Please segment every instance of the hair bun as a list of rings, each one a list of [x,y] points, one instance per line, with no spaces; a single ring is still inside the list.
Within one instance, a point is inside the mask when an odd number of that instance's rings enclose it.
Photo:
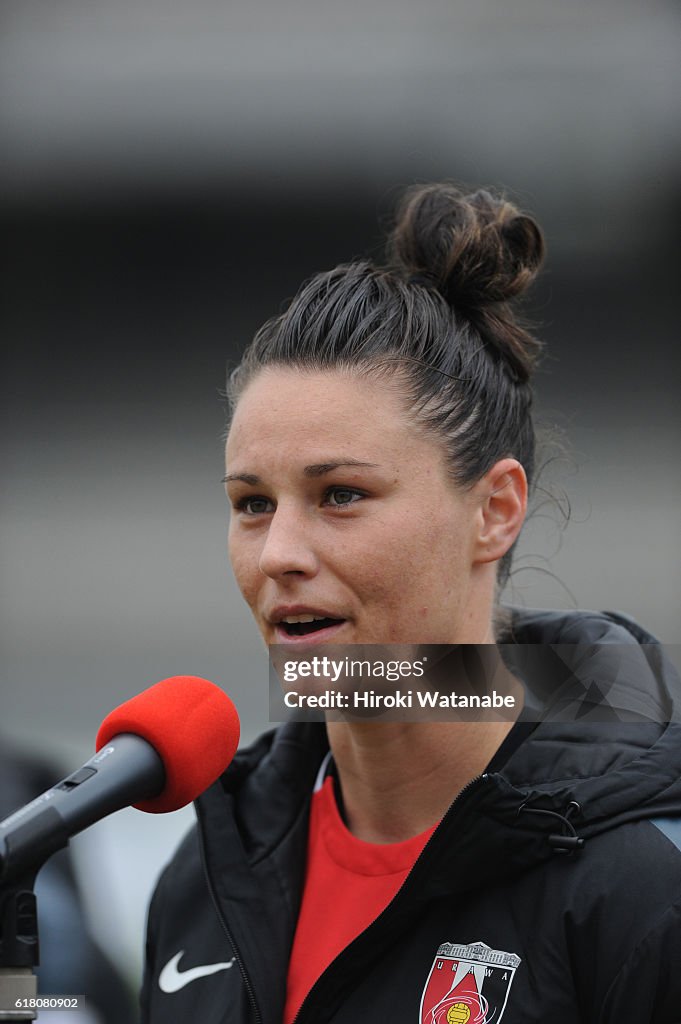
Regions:
[[[536,222],[506,199],[482,190],[466,195],[452,184],[432,184],[408,189],[399,207],[396,225],[389,240],[389,257],[393,266],[416,280],[430,283],[456,308],[469,315],[489,305],[506,302],[522,293],[534,279],[543,261],[545,248],[542,232]]]

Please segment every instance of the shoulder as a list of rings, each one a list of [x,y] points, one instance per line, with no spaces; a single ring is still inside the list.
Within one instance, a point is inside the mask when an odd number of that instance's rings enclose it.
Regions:
[[[507,606],[502,609],[503,617],[502,642],[541,643],[618,643],[658,644],[656,637],[628,615],[619,611],[538,609]]]
[[[609,1022],[623,1019],[672,1021],[678,1018],[655,1015],[673,999],[677,1009],[681,1004],[681,977],[677,968],[681,961],[681,816],[641,818],[588,839],[582,852],[575,857],[570,871],[571,879],[564,906],[565,941],[586,1007],[601,1008],[601,1014],[589,1014],[590,1019]]]
[[[253,862],[262,858],[263,852],[276,846],[309,799],[318,766],[327,748],[324,726],[312,725],[284,726],[267,732],[239,751],[229,769],[195,801],[198,822],[184,838],[159,878],[150,909],[150,928],[161,912],[181,915],[198,899],[207,898],[205,861],[216,870],[233,869],[235,860]]]
[[[626,939],[606,989],[602,994],[603,1020],[609,1022],[629,1019],[649,1020],[661,1024],[677,1024],[681,1010],[681,842],[681,816],[672,818],[659,817],[641,821],[615,832],[613,840],[619,840],[617,853],[613,850],[611,870],[623,877],[618,906],[613,907],[615,919],[608,935],[611,942],[618,926]],[[618,861],[623,861],[627,868],[619,867]]]

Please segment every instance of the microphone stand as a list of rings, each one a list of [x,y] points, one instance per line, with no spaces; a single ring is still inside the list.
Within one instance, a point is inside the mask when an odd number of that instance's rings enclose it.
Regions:
[[[24,874],[10,882],[0,885],[0,1022],[36,1020],[37,1014],[35,1004],[37,993],[37,978],[33,970],[39,964],[39,951],[37,901],[33,890],[38,869],[27,869]]]
[[[0,823],[0,1022],[36,1020],[37,979],[33,971],[39,962],[37,903],[33,889],[38,872],[52,854],[67,846],[70,838],[103,817],[134,802],[156,796],[163,789],[165,774],[162,759],[153,746],[140,736],[122,733],[115,736],[82,767]]]

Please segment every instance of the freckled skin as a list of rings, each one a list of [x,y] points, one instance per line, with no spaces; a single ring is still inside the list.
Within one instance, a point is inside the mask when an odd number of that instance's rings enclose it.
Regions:
[[[277,605],[302,605],[326,610],[345,621],[332,642],[473,643],[488,641],[495,567],[479,558],[480,494],[456,487],[448,476],[439,442],[417,430],[397,389],[371,377],[332,372],[318,373],[268,367],[250,383],[238,402],[226,446],[227,473],[258,476],[259,483],[228,482],[228,492],[233,507],[229,535],[230,556],[236,579],[267,644],[279,640],[267,612]],[[373,466],[343,467],[313,478],[303,473],[306,466],[339,462],[344,459],[360,460]]]

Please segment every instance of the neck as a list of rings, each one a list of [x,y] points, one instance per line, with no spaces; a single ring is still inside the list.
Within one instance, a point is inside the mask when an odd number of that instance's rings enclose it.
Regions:
[[[327,721],[327,731],[340,782],[347,825],[353,834],[366,841],[378,843],[398,842],[419,834],[438,822],[461,790],[484,770],[513,726],[514,721],[423,721],[417,722]],[[506,692],[516,694],[516,718],[522,705],[522,685],[506,672]]]
[[[482,772],[511,729],[513,722],[465,723],[456,722],[361,724],[330,722],[327,726],[330,744],[339,775],[347,825],[352,833],[365,841],[379,843],[399,842],[422,832],[439,821],[460,791]]]

